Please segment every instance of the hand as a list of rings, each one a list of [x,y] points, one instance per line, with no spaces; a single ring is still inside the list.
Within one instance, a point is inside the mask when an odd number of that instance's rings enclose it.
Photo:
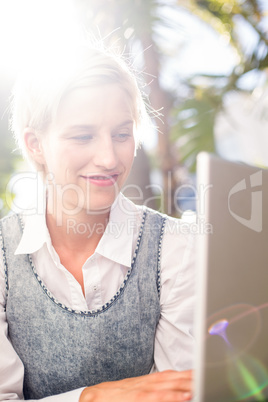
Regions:
[[[97,385],[85,388],[80,397],[79,402],[151,402],[180,402],[190,400],[192,397],[192,370],[180,372],[171,370],[166,370],[168,371],[159,372],[138,377],[124,379],[117,381],[101,383]]]

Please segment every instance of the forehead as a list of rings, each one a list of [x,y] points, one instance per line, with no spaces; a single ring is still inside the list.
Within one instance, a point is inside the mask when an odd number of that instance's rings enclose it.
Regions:
[[[134,120],[133,105],[133,101],[127,93],[126,91],[116,84],[111,84],[102,86],[81,88],[75,89],[68,93],[62,100],[59,106],[56,120],[56,124],[65,126],[79,124],[84,124],[99,125],[104,123],[115,124],[119,124],[124,120]]]

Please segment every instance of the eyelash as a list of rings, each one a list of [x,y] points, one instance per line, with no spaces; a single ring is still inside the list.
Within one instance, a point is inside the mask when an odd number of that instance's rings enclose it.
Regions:
[[[124,133],[119,133],[112,135],[112,138],[115,140],[122,142],[126,140],[127,140],[127,138],[131,137],[131,134],[126,132]],[[94,136],[92,135],[82,135],[78,136],[72,137],[73,140],[76,140],[84,142],[89,141],[94,139]]]
[[[79,136],[73,137],[73,139],[81,141],[88,141],[93,139],[93,135],[83,135]]]
[[[112,136],[112,138],[114,138],[122,142],[126,140],[131,136],[130,133],[118,133]]]

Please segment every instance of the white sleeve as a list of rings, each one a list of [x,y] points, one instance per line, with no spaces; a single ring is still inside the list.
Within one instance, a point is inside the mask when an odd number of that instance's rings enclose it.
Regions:
[[[6,318],[5,307],[6,301],[5,280],[3,258],[2,251],[0,247],[0,357],[0,401],[12,401],[23,400],[23,389],[24,367],[19,357],[15,351],[8,337],[8,326]],[[66,393],[41,399],[41,401],[54,402],[78,402],[82,391],[85,388],[81,388]]]
[[[156,330],[154,359],[155,363],[155,370],[160,371],[168,369],[172,369],[180,371],[194,368],[193,367],[194,337],[193,338],[194,315],[195,293],[195,255],[194,246],[195,236],[190,234],[190,227],[188,223],[172,218],[168,218],[165,229],[162,246],[161,263],[161,292],[160,296],[161,314],[159,322]]]

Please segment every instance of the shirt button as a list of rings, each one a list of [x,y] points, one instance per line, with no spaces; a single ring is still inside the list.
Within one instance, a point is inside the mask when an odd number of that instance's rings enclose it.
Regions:
[[[97,285],[93,286],[93,290],[96,291],[97,290],[97,286],[95,286]]]

